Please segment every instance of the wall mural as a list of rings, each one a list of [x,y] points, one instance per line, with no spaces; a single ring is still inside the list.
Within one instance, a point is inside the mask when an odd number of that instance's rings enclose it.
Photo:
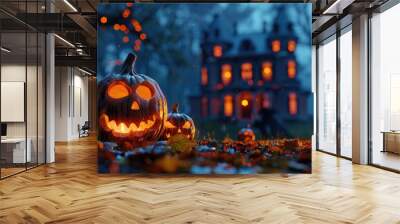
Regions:
[[[97,71],[99,127],[98,136],[98,173],[161,173],[184,174],[249,174],[282,172],[287,173],[311,173],[311,138],[313,131],[313,99],[311,89],[311,4],[221,3],[202,4],[198,3],[160,4],[132,3],[117,3],[98,5],[98,56]]]

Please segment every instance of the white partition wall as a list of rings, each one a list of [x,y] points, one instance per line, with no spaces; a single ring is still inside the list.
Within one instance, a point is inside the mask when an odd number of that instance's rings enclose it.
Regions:
[[[55,80],[55,141],[67,141],[79,138],[78,125],[82,126],[89,118],[88,103],[89,96],[88,87],[88,76],[75,67],[56,67],[55,72],[56,73]]]

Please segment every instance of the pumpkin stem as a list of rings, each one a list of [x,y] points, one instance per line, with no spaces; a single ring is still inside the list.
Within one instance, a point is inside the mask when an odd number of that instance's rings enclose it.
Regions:
[[[130,75],[136,74],[134,70],[134,66],[137,56],[135,54],[129,53],[124,62],[121,69],[121,74],[125,74],[127,73],[132,74]]]
[[[172,112],[174,113],[178,113],[178,109],[179,105],[176,103],[175,103],[172,108]]]

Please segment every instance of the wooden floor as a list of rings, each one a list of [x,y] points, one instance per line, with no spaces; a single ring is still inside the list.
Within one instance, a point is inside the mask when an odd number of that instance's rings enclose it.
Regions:
[[[353,165],[348,161],[314,151],[313,160],[313,175],[291,175],[287,177],[279,175],[266,175],[237,177],[168,177],[152,176],[148,177],[97,175],[96,170],[96,144],[93,138],[80,141],[57,145],[57,163],[37,168],[0,181],[0,223],[172,223],[307,223],[400,223],[400,175],[372,167]]]
[[[373,160],[374,164],[380,165],[386,167],[397,170],[400,170],[400,155],[398,154],[393,153],[389,152],[383,152],[376,150],[375,149],[373,156]]]

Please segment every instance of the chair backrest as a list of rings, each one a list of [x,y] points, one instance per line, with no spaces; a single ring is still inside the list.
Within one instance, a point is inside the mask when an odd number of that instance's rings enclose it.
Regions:
[[[90,128],[90,124],[89,121],[85,121],[84,126],[83,124],[82,128]]]

